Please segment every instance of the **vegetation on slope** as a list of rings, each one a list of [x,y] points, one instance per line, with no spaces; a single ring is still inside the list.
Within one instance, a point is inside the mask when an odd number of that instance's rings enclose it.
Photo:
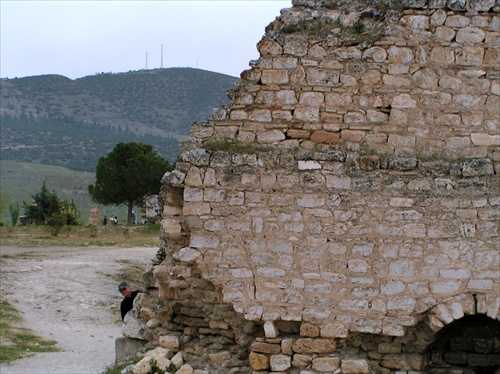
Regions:
[[[166,69],[144,70],[118,74],[106,73],[73,80],[57,75],[50,75],[0,80],[0,122],[2,134],[1,147],[1,159],[64,166],[75,170],[94,171],[99,157],[110,152],[117,143],[132,141],[151,144],[160,155],[173,163],[178,155],[178,141],[186,138],[192,123],[196,121],[206,121],[213,109],[229,103],[225,92],[233,86],[236,78],[221,74],[190,68],[172,68]]]

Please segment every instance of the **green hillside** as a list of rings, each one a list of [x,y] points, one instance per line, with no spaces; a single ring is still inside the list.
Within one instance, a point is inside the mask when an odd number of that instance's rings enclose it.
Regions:
[[[229,103],[226,92],[234,86],[236,78],[221,74],[192,68],[170,68],[168,69],[142,70],[116,74],[104,73],[73,80],[59,75],[49,75],[0,80],[0,120],[1,136],[0,159],[5,160],[62,166],[75,170],[93,172],[99,158],[110,152],[118,142],[135,141],[151,144],[159,154],[173,163],[179,153],[178,142],[186,138],[193,122],[206,121],[213,109]]]
[[[1,219],[4,222],[10,223],[10,217],[8,205],[18,203],[22,206],[24,201],[29,203],[32,195],[36,194],[40,189],[44,181],[50,191],[55,190],[60,199],[74,200],[81,214],[80,223],[86,224],[88,220],[90,206],[94,205],[91,200],[87,192],[87,186],[95,182],[95,177],[94,173],[73,171],[62,167],[17,162],[0,160],[0,188],[2,195],[8,198],[5,210],[2,212]],[[121,207],[100,207],[102,214],[115,214],[124,219],[126,215],[126,206]],[[21,207],[21,215],[25,212]]]

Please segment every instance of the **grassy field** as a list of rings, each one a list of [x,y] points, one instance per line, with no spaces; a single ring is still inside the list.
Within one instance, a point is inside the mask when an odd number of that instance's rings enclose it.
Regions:
[[[14,361],[34,352],[54,352],[59,350],[56,346],[57,342],[50,340],[46,340],[33,333],[31,330],[22,327],[23,319],[18,311],[5,300],[0,300],[0,327],[1,333],[0,356],[0,363],[9,362]]]
[[[28,247],[33,246],[116,246],[127,247],[150,246],[159,246],[160,242],[159,238],[160,224],[134,225],[130,226],[120,225],[115,225],[99,226],[95,227],[91,226],[64,226],[57,236],[53,236],[49,226],[4,226],[0,227],[0,246],[9,245]]]
[[[87,191],[88,185],[95,183],[95,173],[79,172],[62,167],[38,164],[0,160],[0,185],[1,197],[3,201],[3,206],[0,217],[0,221],[6,223],[11,224],[9,209],[9,205],[18,203],[21,207],[20,215],[24,215],[23,202],[27,202],[31,201],[31,196],[39,192],[45,180],[49,192],[55,191],[60,200],[74,201],[80,214],[79,221],[83,226],[87,224],[91,206],[95,205],[92,201]],[[126,220],[127,210],[126,206],[123,205],[118,207],[110,206],[100,206],[101,217],[115,215],[122,221]],[[136,207],[135,211],[140,211],[140,208]]]

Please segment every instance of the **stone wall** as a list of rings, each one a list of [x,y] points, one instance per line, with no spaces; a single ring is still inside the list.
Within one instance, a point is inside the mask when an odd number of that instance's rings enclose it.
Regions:
[[[251,69],[243,72],[237,88],[228,92],[233,105],[215,111],[207,123],[193,123],[190,141],[183,143],[176,169],[164,176],[160,201],[163,206],[162,245],[148,279],[149,289],[141,307],[151,341],[168,348],[174,342],[196,369],[212,373],[278,372],[301,373],[385,373],[398,372],[467,373],[471,370],[490,370],[500,364],[499,291],[500,151],[499,1],[362,1],[297,0],[270,25],[258,46],[260,58],[250,63]],[[460,333],[440,339],[440,333],[454,330],[470,317],[491,321],[490,336],[467,334],[469,348],[449,350],[450,341],[457,341]]]

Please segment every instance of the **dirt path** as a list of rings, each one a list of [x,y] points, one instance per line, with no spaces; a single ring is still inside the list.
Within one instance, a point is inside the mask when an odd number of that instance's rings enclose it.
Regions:
[[[1,246],[0,251],[1,256],[10,255],[2,259],[0,290],[7,300],[22,313],[28,327],[46,339],[56,340],[62,352],[50,353],[41,353],[0,367],[0,374],[71,373],[99,373],[114,362],[115,352],[115,338],[121,336],[121,325],[119,311],[120,295],[117,291],[117,283],[109,277],[124,273],[126,265],[119,260],[129,260],[136,264],[142,264],[145,270],[158,249],[153,247],[135,248],[103,247],[49,247],[23,248]]]

